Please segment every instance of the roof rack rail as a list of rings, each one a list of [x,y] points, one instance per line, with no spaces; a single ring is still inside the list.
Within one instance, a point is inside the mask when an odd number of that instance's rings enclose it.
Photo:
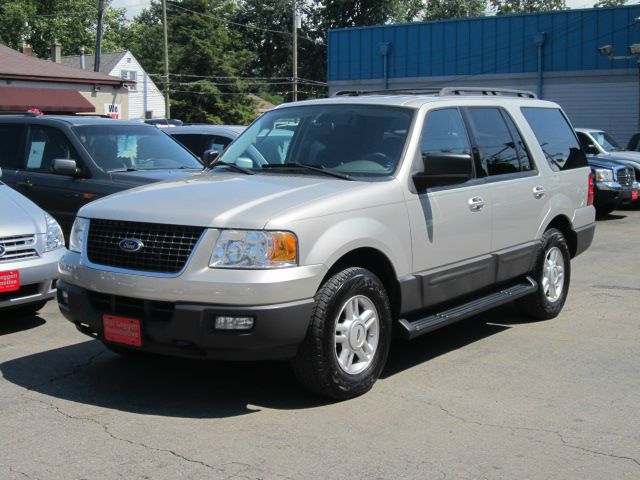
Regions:
[[[379,90],[351,90],[339,91],[334,94],[334,96],[350,96],[373,95],[388,94],[386,95],[403,94],[424,94],[437,95],[441,91],[441,87],[425,87],[423,88],[418,87],[414,88],[402,88]]]
[[[441,96],[458,95],[462,95],[465,93],[479,93],[483,95],[506,96],[510,95],[512,96],[536,99],[537,95],[531,91],[514,89],[485,87],[445,87],[440,90],[439,95]]]
[[[426,87],[422,88],[419,87],[415,88],[403,88],[380,90],[348,90],[335,92],[334,96],[351,96],[374,95],[387,94],[385,95],[404,94],[422,94],[443,96],[460,95],[467,93],[472,93],[484,95],[503,96],[511,96],[536,99],[536,94],[530,91],[513,89],[486,87]]]

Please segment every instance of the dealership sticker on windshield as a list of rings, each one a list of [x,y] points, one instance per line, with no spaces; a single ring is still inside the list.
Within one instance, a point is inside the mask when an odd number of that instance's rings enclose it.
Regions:
[[[104,337],[107,341],[139,347],[141,346],[141,335],[140,320],[131,318],[115,316],[104,313],[103,317]]]
[[[0,292],[10,292],[15,291],[20,289],[20,275],[18,270],[8,271],[0,272]]]

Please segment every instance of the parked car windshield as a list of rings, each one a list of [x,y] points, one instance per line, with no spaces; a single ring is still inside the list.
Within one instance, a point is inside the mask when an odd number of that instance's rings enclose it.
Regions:
[[[106,171],[148,170],[167,169],[202,169],[203,165],[194,156],[178,143],[161,131],[153,127],[130,125],[91,125],[89,126],[79,126],[75,129],[82,143],[99,167]]]
[[[598,144],[607,152],[612,151],[623,151],[622,147],[618,144],[616,140],[607,133],[602,131],[591,131],[591,135]]]
[[[318,169],[351,177],[381,177],[391,175],[399,163],[413,116],[413,110],[399,107],[364,106],[358,105],[313,105],[278,109],[268,112],[251,125],[226,151],[220,159],[220,163],[232,164],[255,171],[318,174]]]

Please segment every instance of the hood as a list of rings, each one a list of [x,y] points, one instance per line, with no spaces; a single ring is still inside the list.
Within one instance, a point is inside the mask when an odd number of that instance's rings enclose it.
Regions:
[[[143,170],[123,172],[111,172],[110,174],[114,182],[121,184],[126,183],[136,186],[161,181],[187,177],[201,173],[201,170],[191,169],[160,169],[156,170]]]
[[[238,173],[207,173],[179,180],[152,184],[115,194],[87,205],[79,211],[81,217],[199,226],[214,228],[234,228],[261,229],[271,220],[294,210],[306,219],[318,214],[325,200],[339,198],[339,208],[345,210],[356,208],[359,199],[363,199],[362,191],[371,187],[373,183],[302,175],[266,174],[247,175]]]
[[[31,201],[6,185],[0,183],[0,237],[4,237],[16,235],[27,235],[45,232],[46,227],[44,212]]]
[[[625,165],[617,161],[615,161],[607,156],[597,155],[599,156],[592,156],[588,157],[588,162],[591,167],[600,168],[616,169]]]
[[[614,161],[623,163],[627,165],[632,166],[637,169],[640,168],[640,152],[624,151],[617,151],[605,154],[601,154],[596,157],[599,159],[606,159]]]

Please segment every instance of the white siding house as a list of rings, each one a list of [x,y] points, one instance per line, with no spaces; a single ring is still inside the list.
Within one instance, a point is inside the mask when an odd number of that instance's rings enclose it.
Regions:
[[[133,54],[129,51],[101,53],[100,72],[135,82],[135,85],[129,87],[128,102],[128,119],[135,120],[142,120],[150,118],[165,118],[165,108],[164,97],[153,81],[144,70]],[[85,69],[93,71],[94,61],[94,55],[84,55],[84,61],[80,61],[83,57],[79,56],[67,56],[62,58],[62,64],[79,68],[83,63]]]

